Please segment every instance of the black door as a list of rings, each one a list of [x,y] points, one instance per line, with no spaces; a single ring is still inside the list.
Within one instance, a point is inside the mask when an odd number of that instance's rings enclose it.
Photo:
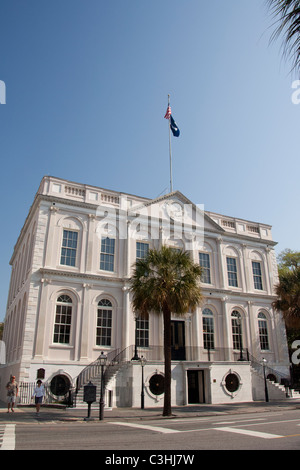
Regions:
[[[172,321],[171,324],[171,359],[174,360],[185,360],[186,358],[185,347],[185,322],[183,321]]]
[[[199,403],[199,388],[198,371],[190,370],[187,371],[188,383],[188,403]]]
[[[187,372],[188,384],[188,403],[190,404],[201,403],[205,403],[204,384],[204,371],[202,370],[188,370]]]

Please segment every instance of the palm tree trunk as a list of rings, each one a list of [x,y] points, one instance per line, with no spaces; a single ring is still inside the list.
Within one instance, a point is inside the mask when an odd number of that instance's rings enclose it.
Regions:
[[[165,384],[164,401],[163,416],[171,416],[171,312],[167,304],[163,306],[164,328],[164,347],[165,369]]]

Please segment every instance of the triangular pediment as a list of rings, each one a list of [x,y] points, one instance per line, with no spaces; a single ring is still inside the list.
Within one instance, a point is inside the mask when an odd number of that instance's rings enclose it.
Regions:
[[[130,212],[133,216],[137,214],[148,216],[150,214],[155,217],[162,217],[175,223],[183,223],[187,225],[201,225],[204,232],[209,231],[221,233],[225,232],[223,228],[214,221],[205,211],[203,205],[194,204],[185,196],[179,191],[175,191],[162,196],[145,202],[143,204],[139,203],[136,205],[131,207]]]

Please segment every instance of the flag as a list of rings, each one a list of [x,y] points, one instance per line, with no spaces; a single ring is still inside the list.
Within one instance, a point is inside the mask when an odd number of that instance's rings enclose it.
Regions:
[[[169,119],[170,119],[171,113],[171,108],[172,107],[168,106],[166,113],[164,117],[164,118]]]
[[[178,137],[179,137],[180,133],[180,131],[178,127],[171,114],[170,115],[170,127],[173,134],[173,136]]]

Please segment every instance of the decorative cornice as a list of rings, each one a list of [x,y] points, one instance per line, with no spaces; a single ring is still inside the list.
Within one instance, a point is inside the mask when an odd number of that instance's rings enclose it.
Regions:
[[[123,283],[129,280],[128,279],[117,277],[111,277],[87,273],[67,271],[60,270],[47,268],[40,268],[39,273],[44,277],[45,275],[55,277],[55,276],[60,277],[67,277],[77,279],[81,281],[84,280],[102,281],[111,282]]]
[[[275,295],[263,293],[261,294],[242,291],[234,291],[227,289],[222,289],[211,287],[207,287],[201,286],[203,297],[207,297],[211,296],[211,298],[216,299],[216,294],[221,300],[225,295],[228,300],[232,298],[240,298],[246,301],[248,301],[251,297],[251,301],[262,300],[274,301],[278,298]]]

